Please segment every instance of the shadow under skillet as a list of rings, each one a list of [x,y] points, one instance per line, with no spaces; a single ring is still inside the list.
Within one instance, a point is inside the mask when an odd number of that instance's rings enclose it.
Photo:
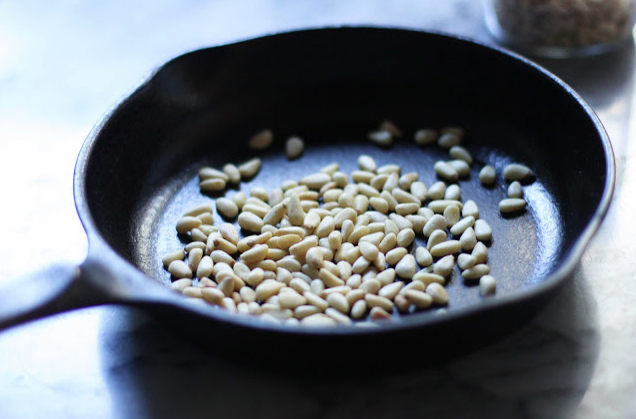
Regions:
[[[564,286],[542,313],[516,331],[491,345],[427,367],[404,371],[404,363],[417,365],[418,347],[397,348],[391,353],[377,353],[377,365],[369,365],[367,371],[330,371],[329,362],[324,362],[326,374],[317,376],[307,371],[302,362],[292,366],[294,375],[278,373],[291,366],[271,365],[265,357],[259,360],[265,368],[260,370],[232,363],[182,338],[170,329],[152,320],[137,309],[123,309],[115,316],[111,314],[102,319],[100,349],[103,374],[113,401],[113,417],[149,417],[158,418],[195,417],[212,414],[216,417],[303,418],[379,418],[399,416],[461,418],[474,417],[537,418],[566,418],[579,403],[590,382],[599,353],[599,336],[596,305],[587,280],[579,271]],[[377,366],[398,367],[402,372],[380,373]],[[342,353],[324,356],[356,357],[342,347]],[[259,349],[253,348],[254,358],[259,359]],[[431,336],[430,345],[436,346],[435,338]],[[317,360],[306,359],[307,365]],[[295,351],[286,347],[280,351]]]

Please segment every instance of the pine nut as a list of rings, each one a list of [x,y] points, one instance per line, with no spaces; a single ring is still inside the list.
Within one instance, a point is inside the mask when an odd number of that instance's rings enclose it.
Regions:
[[[392,145],[393,141],[393,137],[391,133],[387,131],[383,130],[378,130],[369,133],[367,137],[372,142],[382,147],[388,147]]]
[[[415,280],[410,282],[403,287],[402,288],[399,293],[401,295],[406,295],[406,292],[411,289],[416,290],[424,291],[426,287],[426,285],[422,282]]]
[[[470,174],[470,169],[469,164],[462,160],[452,160],[447,162],[447,164],[455,170],[458,174],[460,178],[465,178],[469,176]]]
[[[324,257],[321,248],[317,247],[313,247],[308,250],[306,254],[306,259],[308,264],[312,267],[316,269],[322,269],[324,262]]]
[[[408,290],[405,295],[409,303],[413,304],[419,309],[426,309],[430,307],[433,303],[433,299],[430,295],[425,292],[417,290]]]
[[[259,233],[264,225],[263,220],[254,214],[249,212],[242,212],[238,217],[238,223],[241,228],[248,231]]]
[[[415,143],[420,146],[424,146],[432,144],[437,141],[439,135],[437,131],[429,128],[420,129],[415,132],[414,139]]]
[[[297,308],[299,306],[306,304],[307,301],[305,297],[304,297],[295,291],[293,290],[289,292],[279,293],[279,299],[278,297],[279,304],[282,308],[293,309]]]
[[[395,280],[396,272],[395,274],[395,269],[391,268],[382,271],[377,274],[375,278],[380,284],[381,286],[385,286],[391,283]]]
[[[361,290],[366,293],[375,294],[379,291],[382,286],[382,284],[376,279],[378,278],[374,278],[363,281],[357,289]]]
[[[445,277],[438,274],[426,272],[423,269],[415,274],[412,278],[413,281],[417,281],[426,285],[432,283],[436,283],[443,284],[445,281]]]
[[[456,206],[460,209],[462,209],[463,205],[461,201],[455,200],[439,199],[441,200],[435,200],[430,202],[428,206],[433,212],[438,214],[442,214],[447,207],[452,205]]]
[[[389,265],[393,266],[395,265],[407,255],[408,251],[406,248],[402,247],[397,247],[397,248],[390,250],[386,255],[386,261]]]
[[[459,175],[455,169],[447,163],[443,161],[439,161],[434,164],[434,170],[437,175],[444,180],[449,182],[453,182],[458,181]]]
[[[293,160],[299,157],[303,154],[304,150],[304,143],[301,138],[296,136],[291,136],[293,137],[288,138],[286,142],[285,147],[286,155],[289,160]]]
[[[449,149],[460,144],[461,142],[461,137],[453,132],[442,133],[437,141],[438,146],[445,149]]]
[[[475,221],[474,228],[477,240],[484,241],[489,241],[492,237],[492,229],[488,223],[485,220],[479,219]]]
[[[435,182],[428,190],[428,197],[432,200],[440,200],[444,198],[446,190],[446,184],[443,182]]]
[[[217,178],[210,178],[199,182],[199,186],[201,191],[210,192],[216,192],[224,190],[226,187],[226,183],[223,179]]]
[[[412,229],[408,228],[407,229],[401,230],[398,234],[396,240],[397,238],[397,246],[402,247],[407,247],[412,244],[415,238],[415,233]]]
[[[207,235],[206,235],[199,229],[197,228],[193,228],[190,233],[191,235],[191,239],[195,241],[207,241]]]
[[[299,305],[301,306],[297,306],[294,310],[294,316],[298,319],[302,320],[303,318],[322,312],[322,310],[315,306],[311,305]]]
[[[348,302],[345,296],[341,294],[336,292],[337,293],[331,293],[325,297],[330,306],[336,309],[341,313],[348,314],[350,307]]]
[[[394,211],[398,203],[394,196],[389,192],[387,191],[382,191],[379,198],[384,200],[386,201],[388,206],[388,211],[386,212]],[[380,212],[382,211],[377,210]]]
[[[369,199],[367,196],[363,195],[357,195],[354,200],[354,207],[352,207],[356,210],[357,214],[364,214],[367,210],[368,212],[369,204]]]
[[[193,216],[185,216],[178,220],[176,225],[176,229],[179,234],[184,234],[193,229],[198,227],[202,224],[201,220]]]
[[[402,203],[397,205],[395,209],[397,213],[403,216],[417,213],[420,207],[420,203]]]
[[[391,314],[387,312],[387,311],[380,307],[375,307],[371,309],[370,314],[371,319],[376,320],[382,321],[391,319]]]
[[[496,179],[496,175],[495,170],[492,166],[488,165],[486,165],[480,170],[479,177],[480,181],[484,186],[488,186],[492,185],[495,181]]]
[[[192,271],[184,261],[180,260],[174,260],[168,265],[168,270],[173,277],[178,279],[185,278],[192,278]]]
[[[465,162],[470,165],[473,161],[472,157],[469,151],[465,148],[459,145],[457,145],[450,148],[449,153],[450,156],[455,159],[464,161]]]
[[[467,200],[469,201],[464,202],[464,205],[462,209],[462,216],[466,218],[467,217],[471,216],[475,218],[477,220],[479,217],[479,209],[476,203],[472,200]]]
[[[460,200],[461,196],[461,191],[460,187],[456,184],[452,184],[447,187],[444,198],[446,200]]]
[[[526,180],[534,176],[534,172],[526,166],[521,164],[514,163],[506,166],[503,172],[504,178],[508,181],[521,181]]]
[[[239,191],[232,197],[232,201],[236,204],[239,209],[242,209],[246,202],[247,198],[245,194],[245,193]]]
[[[251,178],[257,174],[261,167],[261,160],[258,158],[253,158],[238,166],[237,168],[239,171],[242,178],[247,179]]]
[[[523,198],[523,192],[522,185],[517,181],[513,181],[508,188],[507,193],[508,197],[511,198]]]
[[[390,299],[376,295],[372,294],[365,294],[365,300],[369,308],[379,307],[387,311],[392,311],[394,303]]]
[[[468,227],[462,234],[459,240],[461,247],[462,251],[472,251],[477,242],[477,238],[473,227]],[[479,221],[481,220],[476,220]]]
[[[389,219],[390,220],[385,220],[385,235],[393,234],[397,236],[398,232],[399,234],[400,229],[395,222]]]
[[[525,208],[527,203],[524,199],[520,198],[508,198],[499,202],[499,206],[500,212],[505,214],[520,211]]]
[[[415,257],[417,262],[420,266],[425,267],[431,265],[433,261],[433,258],[430,252],[426,248],[422,246],[418,246],[416,250],[416,254]],[[430,243],[430,238],[429,241]]]
[[[193,282],[191,279],[187,278],[182,278],[175,281],[170,284],[170,288],[175,291],[179,292],[183,292],[183,290],[187,287],[191,287]]]
[[[162,260],[163,266],[166,268],[168,268],[170,264],[174,261],[181,260],[182,262],[185,257],[185,253],[183,249],[179,249],[179,250],[173,252],[165,256]]]
[[[437,261],[433,266],[433,272],[436,274],[445,277],[449,277],[452,272],[454,266],[455,260],[453,255],[446,255]]]
[[[459,221],[460,217],[460,211],[458,206],[454,205],[449,205],[444,209],[443,214],[443,215],[446,220],[448,228],[453,226]]]
[[[220,305],[226,295],[223,292],[216,288],[206,288],[208,287],[200,289],[201,297],[207,302],[214,305]]]
[[[480,292],[482,296],[493,295],[496,291],[496,280],[493,276],[489,275],[485,275],[480,278],[479,283]]]
[[[460,269],[463,270],[468,269],[472,267],[476,264],[476,259],[473,255],[463,253],[458,256],[457,263]]]
[[[475,219],[471,216],[464,218],[454,225],[450,230],[451,234],[455,236],[460,236],[468,227],[472,227],[475,223]]]
[[[202,167],[198,172],[199,178],[201,181],[213,178],[217,178],[221,179],[225,181],[229,181],[229,177],[223,172],[213,168],[209,167]],[[196,214],[187,214],[190,215],[198,215]],[[206,212],[212,212],[210,210]],[[204,212],[206,211],[201,211]]]
[[[389,175],[387,174],[377,174],[379,175],[375,175],[370,181],[369,184],[374,188],[379,191],[381,191],[385,184],[388,179]]]
[[[272,144],[273,140],[273,135],[272,131],[268,129],[265,129],[258,132],[251,137],[248,142],[248,146],[252,149],[257,150],[262,150],[268,148]]]
[[[404,217],[398,214],[394,213],[391,213],[389,217],[391,221],[393,221],[398,228],[400,230],[409,229],[413,229],[413,224]]]
[[[360,238],[369,234],[369,228],[366,226],[362,226],[355,228],[347,238],[347,241],[353,244],[357,244]]]
[[[421,202],[423,202],[427,199],[428,191],[426,185],[422,182],[416,181],[410,185],[410,191],[412,196],[413,196]]]
[[[274,280],[265,280],[255,288],[255,296],[257,301],[263,301],[276,294],[285,286],[285,284],[278,282]]]
[[[366,315],[367,308],[367,304],[365,300],[363,299],[357,301],[352,305],[351,312],[351,316],[355,319],[360,319]]]
[[[412,278],[417,271],[417,266],[413,255],[407,254],[398,262],[395,268],[395,271],[398,276],[402,278],[408,279]]]
[[[378,295],[392,300],[399,292],[403,286],[405,282],[398,281],[386,285],[381,288],[378,292]]]
[[[441,215],[437,214],[432,217],[429,220],[425,225],[422,232],[424,236],[428,237],[436,230],[445,230],[447,226],[447,220]]]
[[[471,255],[475,257],[476,261],[476,263],[483,263],[487,261],[488,255],[488,250],[486,246],[481,242],[477,242],[477,243],[473,249]]]
[[[444,305],[448,303],[448,296],[446,291],[444,287],[438,283],[434,282],[427,285],[425,292],[432,297],[433,303],[440,305]]]
[[[467,269],[462,272],[462,277],[466,280],[476,280],[480,278],[485,275],[489,274],[490,268],[485,264],[481,263],[476,265],[471,268]]]

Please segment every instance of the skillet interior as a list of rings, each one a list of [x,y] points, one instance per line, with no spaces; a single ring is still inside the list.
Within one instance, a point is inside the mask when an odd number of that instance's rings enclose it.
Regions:
[[[219,167],[226,162],[240,162],[251,156],[244,144],[252,133],[264,127],[272,128],[277,138],[273,151],[263,154],[264,167],[254,181],[240,186],[245,190],[256,184],[270,189],[289,177],[298,177],[337,159],[348,173],[354,168],[355,157],[362,152],[374,155],[379,163],[400,163],[405,171],[416,171],[428,186],[435,180],[431,163],[447,154],[435,148],[419,149],[412,145],[412,134],[417,128],[457,125],[467,128],[466,145],[477,159],[470,180],[460,182],[464,199],[475,198],[494,231],[489,263],[499,282],[498,298],[525,292],[547,280],[559,281],[550,275],[566,264],[607,191],[608,158],[602,140],[604,133],[563,84],[526,63],[501,52],[451,37],[417,32],[382,29],[343,28],[283,34],[190,53],[169,62],[114,111],[97,131],[87,163],[83,189],[91,220],[99,233],[114,250],[149,276],[167,284],[169,275],[161,268],[161,255],[180,245],[173,226],[181,213],[198,202],[210,199],[199,194],[194,175],[202,162]],[[512,161],[529,164],[538,176],[537,182],[526,188],[530,211],[506,221],[498,214],[497,203],[506,193],[502,181],[493,190],[480,187],[476,174],[485,162],[498,168]],[[383,119],[391,119],[403,129],[406,138],[388,151],[369,145],[364,136]],[[456,272],[449,287],[452,311],[480,303],[477,288],[465,286]],[[282,156],[282,142],[290,134],[301,135],[307,144],[306,156],[290,164]]]

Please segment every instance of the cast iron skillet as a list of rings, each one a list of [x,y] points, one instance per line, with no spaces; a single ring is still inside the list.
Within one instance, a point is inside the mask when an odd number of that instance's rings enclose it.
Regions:
[[[55,267],[20,283],[17,289],[4,291],[0,308],[0,325],[6,327],[30,319],[78,307],[110,303],[134,305],[210,347],[250,360],[272,357],[289,360],[292,353],[316,360],[377,362],[377,355],[407,348],[424,358],[466,350],[477,342],[512,329],[543,305],[571,274],[609,206],[614,182],[614,164],[610,142],[597,117],[576,93],[550,73],[523,58],[456,37],[416,31],[374,28],[333,28],[284,33],[189,53],[168,62],[108,115],[89,135],[77,159],[74,182],[76,207],[89,239],[88,257],[80,267]],[[477,287],[466,285],[456,271],[448,286],[451,302],[443,314],[435,311],[403,317],[382,328],[305,329],[266,324],[195,303],[166,289],[170,277],[160,264],[162,255],[183,245],[173,227],[180,214],[196,204],[214,199],[197,191],[196,172],[203,163],[219,167],[226,162],[241,162],[252,156],[245,139],[264,126],[275,131],[275,147],[261,155],[264,167],[254,180],[239,187],[264,186],[270,189],[286,178],[299,178],[336,159],[346,173],[353,170],[359,153],[373,154],[379,164],[400,163],[405,172],[416,171],[428,186],[436,180],[431,163],[448,155],[438,147],[417,148],[411,139],[416,128],[458,125],[466,129],[465,144],[476,159],[470,179],[460,182],[464,199],[474,199],[494,230],[489,263],[499,283],[496,297],[482,300]],[[530,210],[520,215],[502,218],[496,206],[508,187],[500,178],[495,188],[482,188],[476,175],[483,164],[492,164],[499,171],[509,162],[526,163],[537,173],[537,181],[524,187]],[[366,134],[387,118],[403,129],[404,137],[387,150],[368,143]],[[289,135],[300,135],[308,146],[303,158],[287,163],[281,145]]]

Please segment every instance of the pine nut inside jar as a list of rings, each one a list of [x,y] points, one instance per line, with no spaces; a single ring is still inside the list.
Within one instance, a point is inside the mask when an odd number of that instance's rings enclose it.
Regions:
[[[636,13],[636,0],[482,0],[486,23],[493,36],[502,43],[523,53],[558,58],[598,54],[612,49],[631,39]]]

